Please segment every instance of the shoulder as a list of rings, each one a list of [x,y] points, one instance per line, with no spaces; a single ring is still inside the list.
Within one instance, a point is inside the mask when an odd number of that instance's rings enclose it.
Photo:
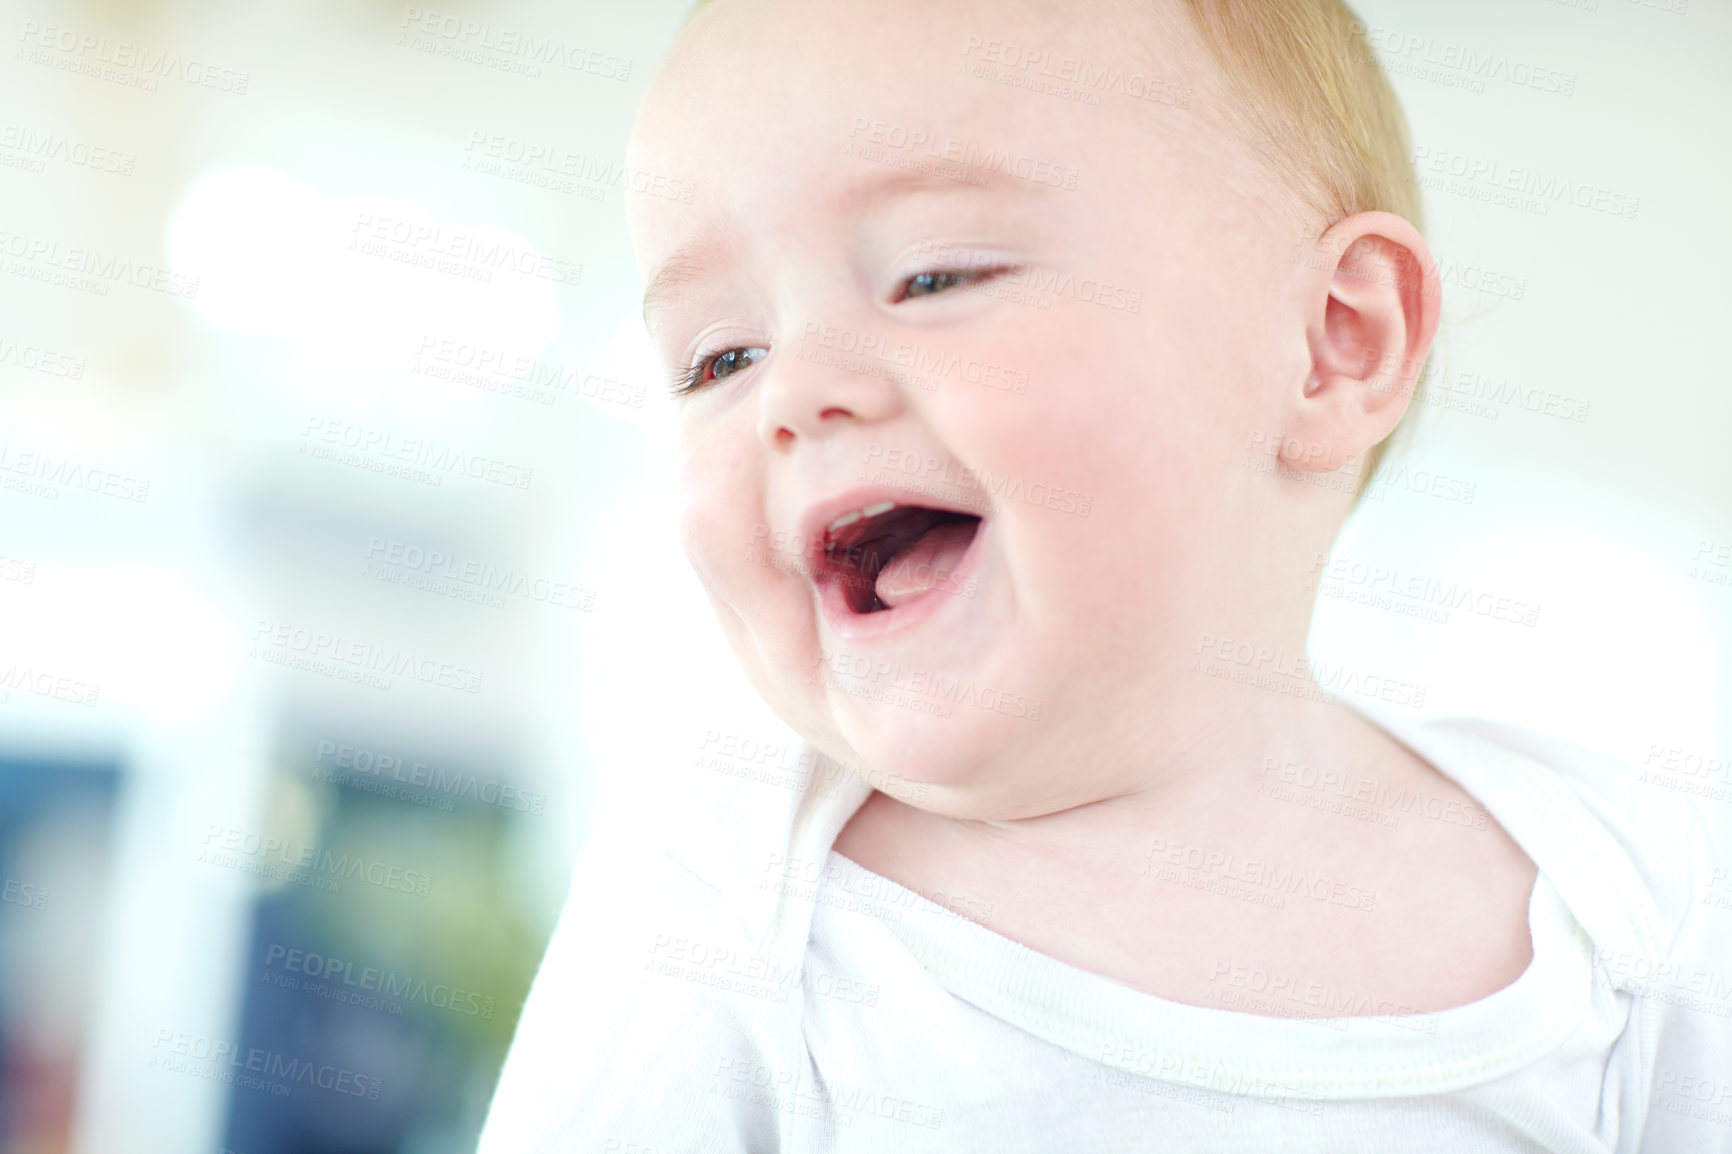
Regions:
[[[1531,728],[1477,717],[1452,716],[1390,723],[1391,732],[1423,752],[1485,805],[1557,884],[1604,959],[1610,954],[1657,960],[1673,953],[1700,903],[1700,889],[1711,876],[1717,853],[1714,832],[1699,804],[1628,761]]]
[[[648,839],[618,829],[593,833],[574,866],[570,893],[522,1012],[481,1137],[480,1154],[513,1154],[570,1149],[694,1148],[752,1151],[779,1149],[776,1119],[730,1093],[730,1072],[786,1065],[797,1030],[797,1000],[756,953],[750,936],[716,885]]]
[[[862,780],[819,781],[815,775],[800,788],[719,789],[714,781],[669,778],[652,796],[608,808],[578,855],[564,907],[529,993],[483,1131],[479,1154],[517,1154],[599,1148],[767,1152],[787,1148],[789,1127],[804,1124],[774,1102],[778,1089],[810,1082],[809,1059],[801,1032],[799,983],[812,921],[812,894],[788,881],[794,864],[827,853],[838,829],[871,790]]]

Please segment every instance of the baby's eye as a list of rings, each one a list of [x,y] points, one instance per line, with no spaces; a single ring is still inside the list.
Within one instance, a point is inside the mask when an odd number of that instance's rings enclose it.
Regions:
[[[939,293],[952,288],[985,280],[1007,271],[1005,267],[983,267],[964,270],[936,270],[911,276],[905,283],[899,301]]]
[[[736,347],[699,360],[685,373],[674,389],[675,395],[682,395],[696,390],[706,383],[722,380],[760,360],[769,351],[762,347]]]
[[[971,278],[970,274],[945,271],[923,273],[910,278],[906,285],[904,293],[905,298],[927,295],[967,282]]]
[[[767,350],[760,347],[730,349],[708,359],[707,364],[710,378],[718,380],[723,379],[759,360],[766,354]]]

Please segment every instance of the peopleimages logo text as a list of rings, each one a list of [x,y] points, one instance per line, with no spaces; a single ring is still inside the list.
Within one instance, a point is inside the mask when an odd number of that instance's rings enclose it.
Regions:
[[[401,976],[391,971],[369,966],[358,967],[344,959],[273,943],[267,947],[265,963],[267,969],[278,969],[328,984],[336,984],[399,1001],[415,1001],[450,1012],[489,1019],[495,1014],[496,998],[442,983],[428,983],[425,979]]]

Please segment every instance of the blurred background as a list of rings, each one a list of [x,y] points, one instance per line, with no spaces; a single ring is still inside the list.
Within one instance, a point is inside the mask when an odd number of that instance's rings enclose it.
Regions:
[[[525,993],[560,907],[573,855],[614,790],[702,791],[783,763],[791,737],[742,684],[672,537],[666,399],[647,345],[621,207],[624,143],[635,104],[684,15],[686,0],[228,3],[22,0],[5,8],[0,109],[0,1151],[34,1154],[440,1154],[471,1149]],[[1411,427],[1319,573],[1312,654],[1320,670],[1374,672],[1418,688],[1413,710],[1511,719],[1616,754],[1732,829],[1732,458],[1727,380],[1732,6],[1714,0],[1369,0],[1356,6],[1408,109],[1446,301],[1445,329]]]

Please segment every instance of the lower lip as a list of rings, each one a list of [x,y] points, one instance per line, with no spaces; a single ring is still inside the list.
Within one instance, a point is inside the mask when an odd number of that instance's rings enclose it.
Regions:
[[[899,606],[870,613],[856,613],[849,607],[842,581],[825,582],[818,591],[821,612],[831,632],[840,638],[855,642],[875,640],[914,629],[944,609],[946,603],[961,598],[962,593],[951,591],[964,587],[971,576],[979,569],[984,551],[984,542],[990,531],[991,521],[983,519],[957,567],[946,577],[945,584],[950,588],[936,587]]]

